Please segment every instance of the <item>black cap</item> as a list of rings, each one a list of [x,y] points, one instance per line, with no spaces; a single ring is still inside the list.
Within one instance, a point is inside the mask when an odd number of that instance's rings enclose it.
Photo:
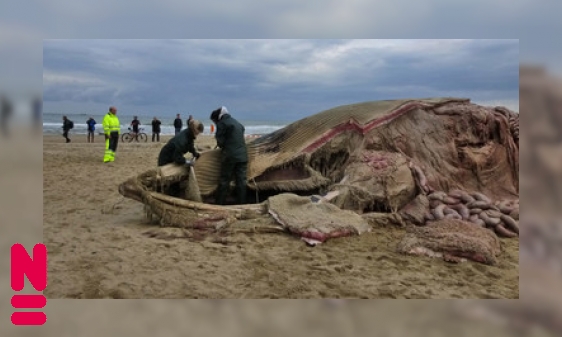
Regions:
[[[221,111],[221,108],[219,108],[217,109],[212,111],[211,116],[210,114],[210,119],[215,123],[219,122],[218,121],[219,116]]]

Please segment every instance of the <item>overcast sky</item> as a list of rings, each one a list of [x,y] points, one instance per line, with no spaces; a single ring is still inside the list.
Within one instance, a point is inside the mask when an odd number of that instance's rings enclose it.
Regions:
[[[56,0],[48,1],[0,1],[0,92],[41,92],[43,81],[43,39],[121,39],[125,38],[148,39],[179,38],[428,38],[520,39],[520,60],[525,63],[544,64],[552,71],[562,75],[562,40],[557,37],[556,32],[562,30],[562,20],[558,17],[562,9],[562,1],[546,0],[420,0],[416,1],[406,0],[270,0],[261,2],[250,0],[212,1],[176,0],[125,0],[71,1]],[[138,78],[130,81],[138,84]]]
[[[466,97],[483,104],[502,104],[518,110],[518,82],[519,40],[45,40],[43,46],[43,83],[45,112],[62,112],[104,113],[109,105],[116,105],[123,114],[171,116],[178,113],[207,117],[211,110],[223,105],[241,119],[291,121],[319,111],[340,105],[382,99],[437,97],[447,96]]]

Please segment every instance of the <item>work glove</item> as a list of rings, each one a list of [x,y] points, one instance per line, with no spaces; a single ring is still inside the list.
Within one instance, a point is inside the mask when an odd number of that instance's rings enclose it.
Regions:
[[[199,153],[196,153],[194,156],[195,159],[199,159],[200,155]]]
[[[106,140],[108,140],[110,138],[109,135],[105,134],[104,133],[105,139]]]

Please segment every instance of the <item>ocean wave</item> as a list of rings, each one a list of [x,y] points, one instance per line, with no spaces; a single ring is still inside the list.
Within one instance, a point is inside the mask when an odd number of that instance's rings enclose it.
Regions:
[[[283,127],[278,125],[250,125],[245,127],[245,134],[260,135],[267,134],[275,131]],[[43,134],[49,135],[54,134],[62,134],[62,123],[45,122],[43,125]],[[74,127],[71,131],[71,134],[80,134],[87,135],[87,125],[84,123],[75,123]],[[161,135],[175,135],[175,130],[173,126],[161,126]],[[141,126],[142,132],[149,134],[153,133],[152,132],[151,126]],[[101,124],[97,124],[95,130],[96,134],[104,132]],[[128,131],[129,126],[121,124],[121,133],[129,132]],[[206,126],[203,134],[210,135],[210,131],[209,126]]]

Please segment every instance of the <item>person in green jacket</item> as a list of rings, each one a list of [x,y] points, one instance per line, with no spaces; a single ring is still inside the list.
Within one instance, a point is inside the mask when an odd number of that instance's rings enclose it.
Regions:
[[[113,106],[109,108],[109,112],[104,116],[102,124],[104,130],[105,138],[105,144],[104,163],[113,162],[115,158],[115,152],[116,152],[119,139],[120,129],[120,123],[118,117],[116,116],[117,112],[117,108]]]
[[[231,117],[226,107],[223,106],[211,112],[210,118],[216,126],[216,132],[215,137],[217,142],[217,146],[221,149],[221,170],[219,184],[216,193],[216,204],[225,205],[228,190],[233,174],[235,178],[236,188],[236,203],[241,204],[246,204],[246,187],[248,158],[246,144],[244,136],[245,127],[235,119]]]
[[[194,146],[194,142],[196,138],[204,129],[204,125],[196,120],[191,120],[187,128],[182,131],[177,135],[170,139],[167,143],[161,150],[158,159],[158,166],[162,166],[167,164],[174,163],[181,165],[185,165],[187,161],[183,154],[191,152],[194,158],[199,158],[200,154],[196,150]]]

